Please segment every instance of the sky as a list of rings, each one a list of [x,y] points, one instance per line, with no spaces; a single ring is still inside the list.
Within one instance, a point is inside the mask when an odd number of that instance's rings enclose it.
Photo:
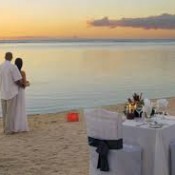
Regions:
[[[152,39],[159,38],[157,39],[175,38],[175,0],[0,0],[0,39],[17,39],[40,38],[104,38],[127,39]]]

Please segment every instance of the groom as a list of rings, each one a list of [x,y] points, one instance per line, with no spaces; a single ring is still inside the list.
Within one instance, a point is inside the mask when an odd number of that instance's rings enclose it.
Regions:
[[[5,55],[5,60],[0,66],[0,85],[1,99],[2,109],[3,121],[3,125],[4,133],[9,134],[13,133],[13,122],[15,114],[17,99],[16,97],[18,93],[18,86],[21,86],[21,81],[20,81],[22,78],[20,73],[17,67],[11,63],[13,56],[11,52],[7,52]]]

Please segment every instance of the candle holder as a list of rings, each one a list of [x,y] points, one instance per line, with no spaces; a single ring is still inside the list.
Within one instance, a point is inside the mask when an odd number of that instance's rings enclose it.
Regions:
[[[126,117],[127,117],[128,120],[133,120],[135,118],[135,114],[133,113],[127,113]]]

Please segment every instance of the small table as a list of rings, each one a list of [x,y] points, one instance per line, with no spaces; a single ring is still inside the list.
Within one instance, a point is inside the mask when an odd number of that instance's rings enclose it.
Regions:
[[[124,142],[140,145],[143,150],[142,175],[170,175],[170,171],[169,152],[169,145],[171,141],[175,140],[175,117],[171,116],[167,116],[166,119],[161,120],[157,120],[165,125],[159,128],[152,128],[147,124],[139,125],[139,123],[134,120],[126,120],[123,124],[123,136]]]

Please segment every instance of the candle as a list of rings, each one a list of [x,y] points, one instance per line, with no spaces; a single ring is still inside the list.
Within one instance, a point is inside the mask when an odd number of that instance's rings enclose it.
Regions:
[[[132,107],[130,103],[128,106],[129,113],[131,113],[131,112]]]
[[[135,103],[134,108],[135,111],[137,107],[137,106]]]

